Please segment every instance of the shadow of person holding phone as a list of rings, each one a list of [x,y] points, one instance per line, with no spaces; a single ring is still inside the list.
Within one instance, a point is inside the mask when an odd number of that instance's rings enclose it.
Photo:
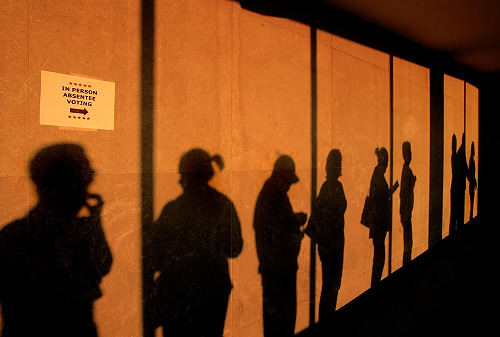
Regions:
[[[88,187],[93,179],[94,173],[82,147],[75,144],[56,144],[44,148],[37,153],[30,162],[30,174],[38,194],[38,203],[25,217],[6,225],[0,232],[0,300],[3,310],[3,337],[18,336],[63,336],[96,337],[97,333],[93,317],[93,302],[103,295],[99,287],[102,278],[111,270],[112,258],[101,224],[100,215],[103,205],[102,199],[98,194],[88,194]]]
[[[287,193],[292,185],[300,181],[295,170],[295,163],[289,155],[281,155],[276,161],[271,175],[264,184],[257,198],[254,215],[254,225],[256,245],[263,290],[263,321],[265,337],[292,337],[295,329],[297,308],[296,284],[298,265],[297,261],[302,240],[304,235],[301,229],[307,219],[307,214],[300,212],[294,212]]]
[[[372,288],[378,284],[381,280],[385,262],[385,241],[387,233],[390,229],[391,223],[391,202],[392,194],[396,191],[399,186],[398,180],[390,189],[385,178],[385,173],[388,166],[388,153],[386,147],[381,148],[376,148],[375,153],[377,157],[378,163],[373,172],[370,184],[370,197],[373,201],[374,215],[371,220],[369,236],[373,241],[374,250],[371,283]]]

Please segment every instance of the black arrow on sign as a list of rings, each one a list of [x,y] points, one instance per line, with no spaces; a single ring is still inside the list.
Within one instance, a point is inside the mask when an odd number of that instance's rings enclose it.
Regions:
[[[70,108],[70,113],[77,113],[85,115],[89,112],[84,108],[85,109],[78,109]]]

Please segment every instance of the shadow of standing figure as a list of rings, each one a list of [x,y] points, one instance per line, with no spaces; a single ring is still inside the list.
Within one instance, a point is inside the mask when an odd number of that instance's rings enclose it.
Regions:
[[[465,150],[465,134],[462,134],[462,142],[458,150],[456,149],[457,145],[457,140],[455,135],[452,136],[452,155],[451,160],[452,170],[452,174],[450,212],[450,224],[449,233],[452,234],[456,232],[464,223],[465,211],[465,198],[466,180],[468,173]]]
[[[385,240],[387,232],[390,230],[391,222],[391,199],[392,195],[400,185],[397,181],[389,190],[389,188],[384,175],[388,165],[388,153],[385,147],[380,148],[376,148],[375,153],[377,156],[378,163],[373,172],[370,183],[370,197],[373,200],[374,214],[370,228],[369,236],[373,241],[374,250],[371,283],[372,287],[378,284],[381,280],[385,261]]]
[[[61,336],[96,337],[97,333],[93,317],[93,302],[103,295],[99,287],[102,278],[109,272],[112,262],[112,257],[102,229],[100,215],[103,204],[102,198],[98,195],[88,193],[87,189],[93,178],[94,173],[82,148],[75,144],[56,144],[42,149],[32,159],[30,165],[30,175],[35,184],[39,198],[37,204],[25,218],[14,221],[3,228],[0,233],[0,299],[3,309],[3,337],[20,336]],[[83,209],[89,215],[82,217],[78,216]]]
[[[163,326],[163,336],[204,337],[222,337],[230,292],[232,288],[229,272],[228,258],[238,257],[243,246],[240,223],[234,205],[227,197],[207,184],[214,175],[213,162],[223,169],[223,161],[219,155],[211,156],[203,149],[192,149],[183,155],[179,163],[180,183],[184,191],[180,196],[165,206],[153,229],[153,268],[160,273],[156,281],[155,312],[155,321],[157,326]]]
[[[262,278],[263,297],[264,337],[288,337],[294,335],[296,316],[296,279],[298,266],[297,261],[303,233],[300,229],[307,219],[307,215],[303,213],[294,213],[287,194],[291,186],[299,181],[295,171],[295,165],[291,157],[282,154],[275,163],[271,177],[266,180],[256,202],[254,217],[254,225],[256,244],[259,262],[259,272]]]
[[[400,213],[403,230],[404,249],[403,254],[403,265],[408,264],[411,260],[412,247],[413,243],[412,234],[412,213],[414,205],[414,187],[417,179],[410,167],[410,164],[412,159],[411,144],[408,142],[404,142],[402,146],[402,151],[404,160],[404,164],[402,169],[401,178],[400,203]]]
[[[318,244],[318,250],[321,262],[322,270],[322,285],[319,309],[319,316],[320,320],[327,319],[329,315],[335,311],[339,291],[341,284],[343,267],[345,238],[344,235],[344,215],[347,207],[347,203],[342,184],[338,179],[341,175],[342,167],[342,159],[341,152],[337,149],[332,149],[327,157],[326,170],[327,174],[326,179],[315,202],[311,217],[305,232]]]
[[[474,208],[475,190],[477,189],[476,170],[476,166],[474,157],[475,155],[475,146],[473,141],[471,144],[471,148],[469,161],[468,172],[467,178],[469,182],[470,209],[469,220],[470,221],[472,221],[474,212]]]

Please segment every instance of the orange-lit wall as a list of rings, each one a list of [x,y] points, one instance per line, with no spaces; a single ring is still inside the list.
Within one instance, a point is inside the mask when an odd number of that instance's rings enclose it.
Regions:
[[[471,147],[472,142],[474,142],[475,150],[475,154],[474,158],[475,162],[475,175],[476,183],[478,180],[478,168],[479,158],[478,154],[479,138],[478,112],[479,102],[479,90],[468,82],[466,85],[466,118],[465,122],[466,134],[466,144],[465,151],[466,149],[467,166],[470,163]],[[469,182],[467,182],[465,196],[465,222],[469,221],[470,217],[470,210],[471,206],[469,193]],[[477,216],[478,186],[473,194],[475,194],[473,206],[473,217]]]
[[[310,52],[309,27],[290,21],[266,17],[245,11],[239,11],[234,15],[235,35],[239,37],[238,42],[237,61],[234,65],[235,84],[238,92],[234,98],[238,107],[233,112],[233,142],[232,149],[234,170],[232,176],[233,199],[238,209],[242,222],[245,247],[243,252],[233,265],[235,288],[233,294],[234,304],[239,306],[240,316],[235,309],[234,314],[235,323],[234,336],[262,336],[262,313],[260,276],[257,272],[257,263],[253,229],[252,225],[254,208],[257,196],[265,180],[270,176],[274,162],[280,154],[289,154],[295,161],[300,182],[292,186],[289,195],[293,210],[309,213],[311,160],[310,129],[311,96],[310,91]],[[308,326],[309,294],[309,243],[307,238],[302,241],[297,280],[297,319],[296,330],[299,331]]]
[[[411,143],[412,157],[410,167],[417,178],[414,189],[414,206],[412,216],[413,242],[412,259],[426,250],[428,245],[429,199],[430,125],[430,94],[429,69],[401,59],[394,56],[393,62],[394,94],[394,125],[393,129],[394,155],[394,181],[398,180],[401,185],[401,174],[404,162],[402,152],[402,144],[406,141]],[[392,269],[396,270],[402,266],[403,246],[403,231],[400,214],[400,189],[394,194],[393,201],[392,259]]]
[[[193,147],[201,147],[212,153],[221,153],[227,167],[215,175],[212,185],[226,195],[234,202],[241,222],[244,248],[240,256],[231,261],[233,287],[225,327],[225,336],[262,336],[262,291],[254,240],[253,215],[257,196],[264,182],[270,175],[274,162],[280,154],[288,154],[294,159],[301,182],[292,187],[289,198],[295,210],[309,213],[310,187],[310,80],[309,27],[291,21],[275,19],[241,10],[237,4],[213,0],[180,3],[160,2],[157,11],[156,97],[155,104],[155,219],[166,203],[180,194],[178,163],[182,154]],[[304,239],[299,259],[297,331],[304,329],[308,325],[309,279],[308,242]]]
[[[311,187],[312,117],[311,27],[290,20],[261,15],[242,9],[237,2],[221,0],[189,0],[183,1],[156,1],[154,121],[154,219],[158,217],[164,205],[180,194],[178,163],[182,154],[193,147],[201,147],[224,158],[225,169],[217,172],[211,184],[234,201],[241,223],[244,246],[241,255],[231,261],[232,292],[225,327],[225,336],[262,337],[262,290],[254,239],[253,216],[257,196],[280,153],[290,155],[295,161],[300,182],[292,187],[289,193],[294,210],[310,213]],[[103,226],[114,256],[112,271],[102,282],[104,296],[96,302],[95,317],[101,337],[142,335],[141,275],[140,122],[140,0],[91,0],[83,2],[68,0],[63,6],[48,0],[34,1],[3,1],[0,6],[0,42],[4,50],[0,54],[2,121],[0,128],[0,227],[24,215],[37,201],[27,173],[28,160],[42,146],[56,142],[76,142],[84,146],[98,175],[90,189],[104,197]],[[325,179],[325,161],[331,148],[340,149],[343,159],[342,182],[346,196],[344,269],[337,309],[370,288],[373,247],[366,228],[360,224],[361,212],[376,162],[375,147],[391,148],[391,118],[390,55],[322,31],[317,31],[317,193]],[[393,181],[400,180],[402,164],[401,143],[411,141],[413,156],[411,167],[417,177],[413,218],[413,258],[427,250],[429,194],[429,123],[429,69],[395,57],[393,61]],[[68,130],[39,124],[40,70],[94,77],[116,83],[115,131]],[[444,95],[443,233],[448,234],[451,172],[451,135],[456,134],[459,141],[464,128],[464,82],[446,75]],[[297,283],[297,332],[309,326],[310,242],[306,235],[302,242]],[[466,105],[467,161],[472,140],[476,143],[476,178],[478,163],[478,89],[467,84]],[[392,271],[401,267],[403,247],[398,191],[393,195]],[[316,263],[316,318],[321,287],[321,266],[318,257]],[[388,275],[389,236],[386,241],[387,254],[384,277]],[[384,175],[389,183],[390,169]]]
[[[444,81],[444,126],[443,175],[443,238],[449,234],[450,216],[450,193],[452,174],[451,164],[452,144],[452,136],[455,135],[457,139],[457,149],[460,147],[462,136],[464,132],[464,81],[458,79],[445,74]]]
[[[347,209],[345,215],[345,246],[342,282],[337,307],[344,305],[370,287],[373,248],[368,229],[360,224],[361,214],[365,198],[368,194],[372,172],[377,163],[375,148],[384,146],[389,150],[390,138],[390,100],[389,55],[333,35],[319,31],[318,36],[318,191],[326,176],[325,166],[328,153],[332,148],[340,149],[342,156],[342,173],[341,180],[347,201]],[[318,297],[321,289],[321,269],[318,263]],[[385,179],[389,181],[388,171]],[[386,264],[384,275],[388,272]]]
[[[465,149],[467,165],[469,165],[471,147],[471,143],[475,142],[475,177],[477,182],[478,176],[479,123],[479,92],[476,87],[459,79],[445,75],[444,82],[444,152],[443,175],[443,237],[449,233],[450,213],[450,191],[452,174],[451,173],[452,136],[455,134],[457,138],[457,150],[460,146],[462,141],[462,134],[465,133]],[[469,183],[467,180],[465,194],[464,217],[465,222],[469,221],[470,210]],[[473,209],[473,216],[477,216],[477,190],[476,188]]]
[[[52,1],[1,1],[0,6],[0,42],[2,49],[0,56],[0,99],[1,103],[0,150],[2,157],[0,164],[0,227],[17,218],[23,217],[36,202],[36,194],[27,174],[28,160],[43,146],[57,142],[76,142],[84,147],[97,173],[94,183],[90,187],[91,191],[101,194],[105,202],[102,217],[103,228],[110,245],[114,260],[110,274],[104,277],[101,287],[105,295],[96,302],[95,313],[100,336],[138,336],[142,335],[140,254],[139,147],[140,139],[139,116],[140,79],[139,24],[140,15],[139,0],[128,0],[119,2],[108,0],[94,0],[83,2],[71,0],[63,3]],[[65,130],[52,126],[40,125],[40,78],[41,70],[70,74],[80,74],[116,83],[115,114],[115,131],[95,131]]]

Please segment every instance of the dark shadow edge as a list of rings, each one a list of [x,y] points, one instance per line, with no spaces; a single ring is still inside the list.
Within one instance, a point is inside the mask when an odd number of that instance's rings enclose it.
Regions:
[[[155,46],[154,42],[155,30],[155,0],[141,0],[141,6],[141,89],[141,160],[141,215],[142,253],[142,267],[143,333],[144,337],[154,337],[154,328],[151,321],[151,298],[153,277],[149,247],[150,236],[148,232],[153,220],[153,171],[154,167],[153,160],[154,104],[154,68]]]

